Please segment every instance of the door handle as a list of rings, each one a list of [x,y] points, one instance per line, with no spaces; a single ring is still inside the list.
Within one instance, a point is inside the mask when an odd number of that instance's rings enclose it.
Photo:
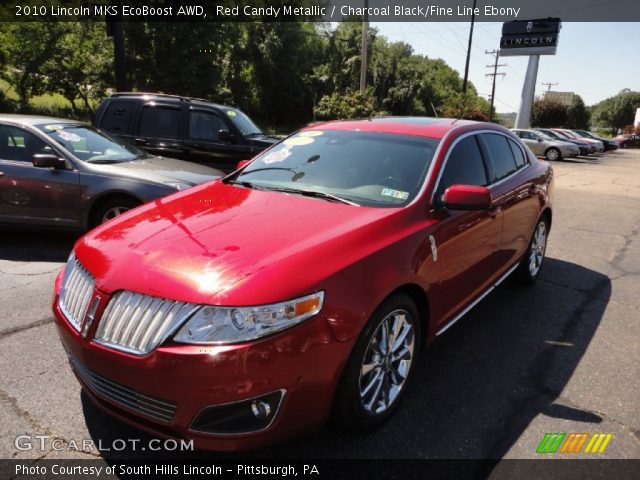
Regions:
[[[135,137],[134,142],[139,145],[143,145],[148,143],[148,140],[140,138],[136,138]]]

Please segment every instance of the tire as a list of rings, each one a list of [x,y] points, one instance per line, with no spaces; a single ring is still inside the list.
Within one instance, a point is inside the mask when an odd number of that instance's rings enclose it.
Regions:
[[[534,230],[527,249],[516,271],[516,278],[522,283],[530,285],[536,281],[540,273],[544,260],[549,230],[549,222],[546,216],[542,216],[538,221]]]
[[[390,297],[381,304],[368,321],[357,342],[345,367],[334,401],[334,420],[353,430],[371,430],[382,424],[393,414],[405,392],[416,362],[416,356],[420,343],[420,318],[415,304],[407,295],[399,294]],[[384,345],[384,338],[389,339],[387,327],[397,326],[398,330],[395,336],[398,343],[396,349],[389,354]]]
[[[554,147],[551,147],[545,151],[545,156],[546,160],[550,161],[561,160],[562,156],[560,150]]]
[[[91,229],[105,222],[114,218],[119,215],[140,205],[142,203],[131,197],[120,196],[118,197],[113,197],[107,200],[103,203],[99,205],[93,214],[91,220]]]

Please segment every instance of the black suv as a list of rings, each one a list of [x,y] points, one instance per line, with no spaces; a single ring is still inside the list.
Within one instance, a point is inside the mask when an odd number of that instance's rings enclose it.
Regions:
[[[235,108],[211,103],[205,100],[194,98],[152,93],[139,93],[115,93],[103,101],[95,115],[94,126],[119,137],[152,154],[191,161],[229,171],[234,170],[239,160],[249,159],[266,148],[278,142],[278,138],[265,135],[246,114]]]

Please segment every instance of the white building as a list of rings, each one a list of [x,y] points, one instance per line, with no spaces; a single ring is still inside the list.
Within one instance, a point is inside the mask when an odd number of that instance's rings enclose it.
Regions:
[[[634,123],[634,127],[638,128],[639,126],[640,128],[640,108],[638,108],[636,112]]]

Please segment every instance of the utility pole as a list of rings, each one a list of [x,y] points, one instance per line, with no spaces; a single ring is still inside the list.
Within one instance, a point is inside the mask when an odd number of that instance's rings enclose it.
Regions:
[[[558,85],[557,81],[556,83],[548,82],[542,82],[543,87],[544,86],[548,86],[547,92],[551,91],[551,87],[553,86],[557,86]]]
[[[503,67],[508,65],[506,64],[498,64],[499,54],[498,50],[487,51],[486,49],[485,54],[495,55],[495,60],[493,65],[487,65],[486,68],[493,68],[493,73],[484,74],[488,77],[492,77],[492,86],[490,107],[489,114],[489,121],[492,121],[493,117],[493,111],[495,95],[496,77],[499,76],[503,77],[507,74],[504,72],[497,72],[498,67]]]
[[[368,31],[369,27],[368,16],[368,0],[364,0],[365,13],[364,14],[362,26],[362,36],[361,57],[360,80],[360,92],[364,94],[366,87],[367,60],[368,40]]]
[[[472,46],[473,33],[475,20],[475,16],[476,6],[477,0],[473,0],[473,5],[472,16],[469,35],[467,54],[466,59],[464,76],[463,83],[463,95],[466,95],[469,69],[471,48]]]

